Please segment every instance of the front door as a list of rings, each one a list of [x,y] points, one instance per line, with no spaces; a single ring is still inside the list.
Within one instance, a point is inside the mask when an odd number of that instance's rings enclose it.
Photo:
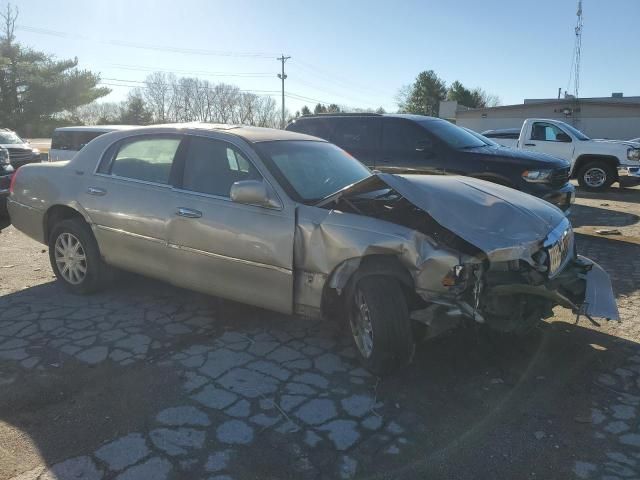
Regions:
[[[230,190],[233,182],[264,179],[252,160],[251,152],[227,141],[205,137],[188,136],[184,148],[184,154],[180,158],[182,173],[179,187],[172,192],[173,211],[168,230],[169,258],[173,283],[210,294],[291,314],[293,299],[293,245],[295,213],[292,206],[282,205],[279,209],[235,203],[230,198]]]
[[[79,202],[91,218],[101,253],[108,262],[122,268],[158,278],[167,279],[166,242],[166,229],[168,220],[172,213],[171,194],[171,174],[175,157],[182,139],[182,135],[165,134],[161,135],[142,135],[130,138],[116,144],[108,150],[94,175],[88,177],[79,198]]]
[[[558,126],[545,122],[534,122],[532,125],[530,138],[525,140],[522,148],[527,150],[536,151],[548,154],[571,161],[574,149],[573,143],[571,137]]]

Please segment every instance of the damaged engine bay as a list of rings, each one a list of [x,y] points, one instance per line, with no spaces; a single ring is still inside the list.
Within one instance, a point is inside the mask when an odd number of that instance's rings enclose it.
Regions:
[[[433,323],[457,317],[470,319],[502,332],[525,332],[540,321],[553,315],[552,309],[558,305],[571,309],[576,315],[585,315],[594,323],[593,317],[618,319],[615,298],[601,293],[612,290],[608,276],[596,263],[578,255],[570,222],[560,213],[546,207],[535,210],[541,200],[532,197],[526,210],[509,199],[510,189],[469,178],[377,174],[315,204],[327,211],[324,219],[315,218],[307,226],[304,211],[300,213],[298,229],[305,241],[296,252],[298,265],[303,264],[305,271],[320,271],[329,277],[328,286],[339,291],[346,286],[346,280],[368,255],[394,255],[411,274],[413,288],[419,301],[414,303],[410,317],[432,327]],[[333,245],[336,241],[345,242],[355,230],[355,248],[350,257],[344,246]],[[326,253],[327,265],[313,264],[321,250]],[[389,224],[394,224],[393,234],[406,241],[389,242]],[[377,232],[364,240],[362,234],[363,228]],[[326,267],[343,260],[333,273]],[[308,255],[310,248],[316,254]]]

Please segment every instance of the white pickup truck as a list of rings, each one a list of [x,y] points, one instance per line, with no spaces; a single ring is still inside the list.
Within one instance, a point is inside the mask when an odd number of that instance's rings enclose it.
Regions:
[[[553,155],[571,161],[571,178],[576,178],[581,187],[592,190],[604,190],[617,181],[622,185],[640,183],[640,144],[628,141],[591,139],[574,127],[562,121],[549,119],[526,119],[518,135],[517,129],[489,130],[481,134],[502,145],[518,149],[529,150]]]

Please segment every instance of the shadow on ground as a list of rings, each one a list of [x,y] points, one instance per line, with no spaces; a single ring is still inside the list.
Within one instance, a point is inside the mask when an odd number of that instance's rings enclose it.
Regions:
[[[613,369],[622,357],[636,353],[638,345],[588,328],[561,322],[547,323],[526,339],[489,336],[477,329],[463,329],[419,346],[414,363],[404,371],[384,379],[372,377],[358,367],[344,327],[337,322],[311,322],[211,298],[128,275],[110,291],[89,297],[70,297],[52,282],[0,298],[0,419],[13,427],[1,443],[10,447],[1,454],[0,478],[8,478],[29,468],[24,453],[34,446],[46,466],[53,467],[57,478],[114,478],[123,471],[131,478],[199,478],[225,469],[234,478],[330,478],[342,477],[433,478],[570,478],[576,455],[599,459],[603,454],[591,436],[590,416],[593,405],[612,393],[595,382],[600,372]]]
[[[576,204],[572,208],[570,220],[574,227],[589,226],[620,227],[634,225],[640,222],[640,218],[637,215],[613,210]]]

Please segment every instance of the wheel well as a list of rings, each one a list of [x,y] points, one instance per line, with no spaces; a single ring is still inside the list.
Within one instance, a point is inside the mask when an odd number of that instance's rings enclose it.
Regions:
[[[44,239],[45,243],[48,243],[49,235],[56,224],[63,220],[77,218],[85,222],[84,217],[76,210],[70,207],[63,205],[55,205],[48,209],[44,217]]]
[[[616,157],[612,156],[600,155],[589,155],[583,155],[577,158],[575,162],[572,174],[572,178],[576,178],[581,168],[587,163],[594,161],[601,161],[610,165],[614,170],[617,178],[617,168],[619,161]]]
[[[404,294],[410,310],[415,309],[415,305],[423,305],[424,303],[420,297],[415,293],[414,280],[407,268],[402,265],[398,257],[391,255],[370,255],[362,258],[356,270],[351,273],[346,281],[338,288],[331,288],[329,280],[325,284],[322,299],[321,310],[323,314],[336,311],[337,309],[341,309],[344,304],[344,297],[341,293],[348,295],[355,284],[361,279],[368,276],[379,275],[391,277],[397,280]],[[340,267],[336,267],[335,271]]]

